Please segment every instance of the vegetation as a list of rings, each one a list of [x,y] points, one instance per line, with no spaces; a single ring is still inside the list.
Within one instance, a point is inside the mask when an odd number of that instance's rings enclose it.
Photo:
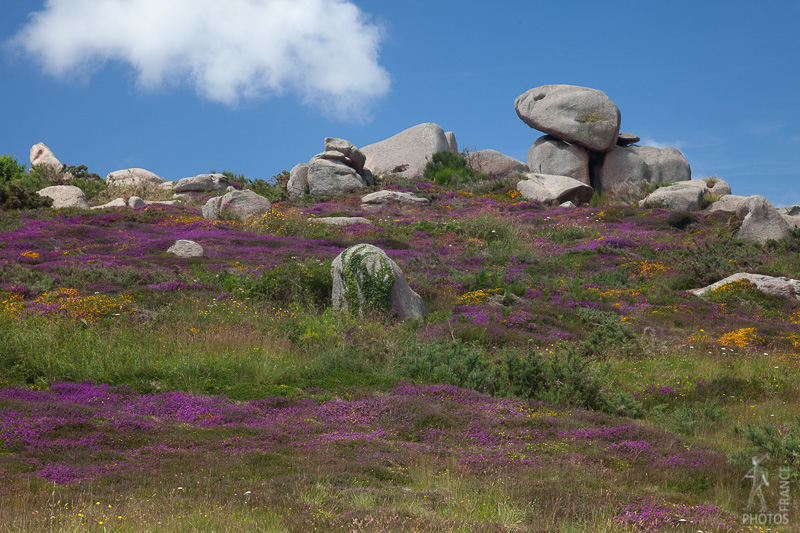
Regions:
[[[466,177],[418,180],[385,177],[384,187],[414,190],[432,200],[430,206],[363,211],[357,196],[294,205],[279,193],[280,186],[227,173],[241,187],[276,187],[272,212],[246,221],[205,221],[199,214],[201,199],[180,205],[106,211],[1,210],[0,224],[0,531],[539,531],[636,532],[759,531],[742,520],[752,485],[745,477],[757,455],[771,478],[763,493],[772,507],[778,500],[781,467],[791,470],[789,523],[800,524],[799,486],[800,302],[764,295],[746,281],[728,284],[701,299],[688,292],[744,270],[800,279],[800,229],[778,242],[761,245],[733,239],[739,219],[732,213],[680,213],[615,205],[607,196],[584,208],[546,208],[518,197],[512,180],[462,184]],[[402,322],[386,315],[387,291],[381,285],[365,289],[375,305],[360,316],[331,309],[331,261],[346,248],[361,243],[379,246],[398,264],[431,313],[423,320]],[[181,259],[164,252],[177,239],[192,239],[207,249],[204,258]],[[37,178],[7,156],[0,161],[5,185]],[[331,215],[366,216],[373,223],[334,228],[308,220]]]

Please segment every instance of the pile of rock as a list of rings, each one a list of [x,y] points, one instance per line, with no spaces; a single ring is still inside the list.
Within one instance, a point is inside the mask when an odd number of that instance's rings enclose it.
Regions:
[[[640,139],[634,134],[620,133],[621,114],[617,107],[603,91],[570,85],[547,85],[532,89],[521,95],[515,101],[516,114],[529,126],[546,134],[535,142],[529,151],[527,165],[531,172],[541,175],[565,176],[591,187],[598,192],[612,192],[627,186],[643,183],[672,183],[691,179],[691,171],[688,163],[677,149],[631,146]]]
[[[299,200],[307,190],[312,194],[320,196],[337,196],[351,193],[361,188],[374,185],[374,179],[371,171],[365,167],[366,156],[350,142],[343,139],[327,137],[324,142],[325,151],[312,157],[308,164],[298,164],[291,170],[287,188],[288,197],[295,201]]]

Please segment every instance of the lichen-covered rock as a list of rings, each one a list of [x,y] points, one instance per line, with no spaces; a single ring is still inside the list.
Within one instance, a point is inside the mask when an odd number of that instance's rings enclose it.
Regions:
[[[361,199],[362,203],[362,209],[371,210],[376,210],[388,205],[395,204],[403,206],[417,206],[430,204],[428,199],[418,197],[412,193],[387,190],[382,190],[366,195]]]
[[[618,136],[621,119],[620,111],[607,95],[599,90],[583,87],[567,85],[546,85],[529,90],[515,100],[515,109],[520,119],[531,127],[565,141],[579,145],[594,152],[603,153],[614,147]]]
[[[570,201],[577,205],[586,204],[591,200],[594,191],[591,187],[572,178],[565,176],[531,173],[526,175],[527,179],[519,182],[516,187],[523,197],[527,199],[541,202],[547,205],[559,205],[565,202]]]
[[[431,123],[425,123],[410,128],[383,141],[362,147],[361,151],[366,157],[366,167],[374,173],[383,174],[394,173],[413,178],[421,178],[427,163],[435,152],[451,150],[450,145],[443,129],[438,125]]]
[[[515,173],[525,173],[530,171],[526,164],[502,153],[495,150],[487,149],[470,153],[466,157],[468,165],[476,172],[493,176],[505,176]]]
[[[333,308],[363,316],[366,309],[392,313],[401,319],[419,319],[425,316],[426,310],[421,297],[410,288],[402,271],[396,263],[381,249],[369,244],[361,244],[348,248],[336,257],[332,264],[333,292]]]
[[[590,157],[588,151],[577,145],[569,144],[549,135],[545,135],[536,140],[529,150],[527,164],[530,172],[542,174],[567,176],[587,185],[591,185],[590,178]]]
[[[203,174],[192,177],[184,178],[178,181],[173,190],[176,194],[195,193],[201,193],[207,191],[217,192],[218,191],[225,191],[229,185],[228,178],[222,174]]]
[[[203,217],[208,220],[216,220],[227,217],[234,218],[244,222],[253,216],[268,213],[272,207],[271,202],[267,199],[250,190],[242,190],[229,192],[222,196],[209,199],[203,207],[202,212]]]
[[[45,188],[36,192],[41,196],[52,198],[53,200],[52,208],[56,209],[69,208],[90,209],[84,192],[79,188],[74,186],[60,185]]]
[[[754,240],[763,243],[770,239],[777,240],[783,238],[787,233],[790,228],[789,224],[772,205],[767,198],[759,195],[749,197],[747,204],[747,213],[741,227],[736,233],[736,237],[742,239]]]
[[[201,245],[193,241],[187,240],[177,240],[166,252],[170,253],[182,258],[190,258],[203,256],[204,250]]]

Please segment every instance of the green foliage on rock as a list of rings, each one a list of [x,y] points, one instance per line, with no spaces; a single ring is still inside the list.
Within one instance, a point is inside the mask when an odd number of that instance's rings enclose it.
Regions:
[[[441,151],[433,154],[430,161],[427,163],[423,173],[424,177],[431,180],[434,184],[445,186],[453,186],[468,183],[476,180],[481,175],[476,175],[475,171],[469,166],[467,160],[462,154],[458,154],[450,151]]]

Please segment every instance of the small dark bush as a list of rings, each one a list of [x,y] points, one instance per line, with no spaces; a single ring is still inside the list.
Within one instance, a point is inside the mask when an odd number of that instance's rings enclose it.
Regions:
[[[699,223],[699,218],[693,213],[682,211],[677,211],[670,214],[667,219],[667,224],[671,227],[682,230],[693,224]]]
[[[0,187],[0,209],[8,210],[13,209],[37,209],[52,206],[53,200],[49,198],[38,195],[35,191],[24,187],[16,183],[12,183],[4,187]]]
[[[10,182],[17,181],[26,175],[26,166],[17,162],[16,158],[10,155],[5,154],[0,157],[0,188]]]

